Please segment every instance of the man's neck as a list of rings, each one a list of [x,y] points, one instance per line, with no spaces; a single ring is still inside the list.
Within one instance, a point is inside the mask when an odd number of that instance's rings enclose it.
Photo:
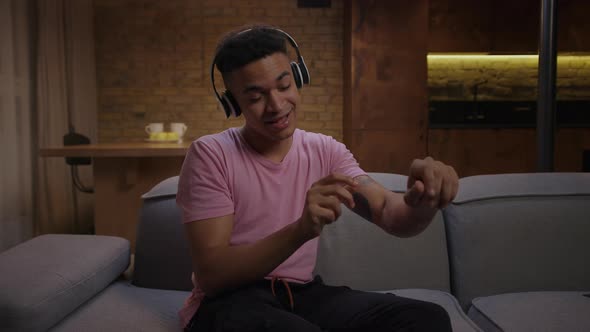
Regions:
[[[289,151],[292,145],[293,141],[293,134],[288,138],[282,140],[272,141],[264,137],[260,136],[256,133],[248,130],[243,126],[240,131],[246,142],[256,151],[262,156],[266,159],[270,160],[274,162],[281,162],[285,158]]]

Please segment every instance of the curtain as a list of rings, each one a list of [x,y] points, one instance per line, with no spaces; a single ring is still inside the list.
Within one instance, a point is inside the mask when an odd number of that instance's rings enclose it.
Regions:
[[[91,194],[75,191],[70,171],[63,158],[41,158],[38,152],[41,147],[61,146],[63,138],[72,124],[77,132],[89,137],[92,142],[96,141],[97,109],[92,0],[0,0],[0,229],[0,252],[39,234],[52,233],[92,233],[93,217],[93,198]],[[80,167],[80,177],[84,184],[92,186],[92,174],[90,166]]]
[[[92,142],[96,142],[97,107],[92,0],[39,0],[37,4],[38,28],[37,75],[37,119],[38,147],[62,146],[63,137],[70,129],[70,123],[76,132],[89,137]],[[37,233],[91,233],[93,222],[93,194],[81,193],[74,188],[70,170],[63,158],[38,158],[36,194],[38,211]],[[82,182],[91,186],[92,178],[91,166],[84,166],[79,168]]]
[[[31,55],[32,47],[30,20],[30,2],[13,0],[0,0],[0,160],[0,252],[21,242],[33,236],[34,210],[33,185],[34,181],[32,176],[34,167],[33,148],[33,94],[32,63],[33,59]]]

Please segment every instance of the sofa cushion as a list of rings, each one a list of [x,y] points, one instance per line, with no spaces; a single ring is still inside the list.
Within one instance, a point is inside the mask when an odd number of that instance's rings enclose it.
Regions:
[[[590,331],[590,303],[589,292],[529,292],[506,294],[473,299],[473,304],[469,311],[469,317],[486,331],[500,332],[505,331],[533,332],[548,331],[564,331],[575,332]]]
[[[440,291],[424,289],[398,289],[400,290],[382,291],[379,293],[391,293],[399,296],[435,303],[443,307],[449,315],[451,322],[453,331],[456,332],[481,331],[466,315],[461,308],[457,300],[449,293]]]
[[[444,210],[451,269],[452,289],[462,306],[467,309],[473,298],[508,293],[534,291],[581,291],[590,288],[590,207],[590,173],[534,173],[530,174],[509,174],[474,176],[460,179],[460,190],[454,203]]]
[[[450,291],[449,270],[444,227],[441,214],[437,214],[431,225],[421,234],[412,238],[398,238],[388,234],[375,225],[365,220],[343,206],[341,217],[334,223],[324,227],[319,244],[318,261],[316,265],[315,273],[320,274],[327,284],[346,285],[358,290],[377,290],[407,288],[423,288]],[[371,177],[388,189],[394,191],[405,191],[407,177],[394,174],[368,173]]]
[[[113,331],[181,331],[178,312],[185,300],[189,296],[189,292],[168,290],[162,290],[143,288],[134,286],[125,281],[118,281],[110,286],[53,328],[51,331],[94,331],[98,332]]]
[[[182,290],[186,291],[192,289],[191,275],[192,271],[191,261],[188,243],[181,220],[180,212],[175,200],[178,183],[178,176],[174,176],[161,182],[142,196],[143,202],[140,212],[140,219],[137,233],[133,275],[132,283],[137,286],[150,288],[176,290]]]
[[[35,331],[46,330],[103,289],[124,272],[129,263],[129,241],[118,237],[85,235],[43,235],[23,243],[0,254],[0,321],[4,329],[16,331]]]

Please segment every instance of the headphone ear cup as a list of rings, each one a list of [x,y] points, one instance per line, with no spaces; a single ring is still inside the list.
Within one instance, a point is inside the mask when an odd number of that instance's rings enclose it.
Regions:
[[[222,95],[222,105],[224,102],[224,106],[227,118],[232,114],[236,117],[240,116],[241,114],[241,110],[238,104],[233,96],[230,91],[225,91]]]
[[[291,67],[293,74],[294,79],[296,86],[298,89],[302,87],[303,83],[302,78],[302,74],[300,69],[297,63],[295,62],[291,62]]]
[[[226,96],[225,95],[223,92],[219,100],[221,104],[226,115],[226,118],[229,118],[232,113],[231,106]]]
[[[299,69],[300,69],[302,82],[303,84],[308,85],[310,84],[310,75],[307,67],[304,61],[303,57],[299,57],[299,63],[297,64]]]

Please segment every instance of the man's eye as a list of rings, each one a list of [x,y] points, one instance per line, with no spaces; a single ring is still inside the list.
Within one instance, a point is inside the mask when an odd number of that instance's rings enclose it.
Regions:
[[[281,91],[284,91],[290,88],[290,84],[287,84],[289,85],[279,87],[280,92]]]
[[[257,97],[251,97],[249,100],[250,103],[255,103],[261,100],[261,97],[259,96],[255,96]]]

